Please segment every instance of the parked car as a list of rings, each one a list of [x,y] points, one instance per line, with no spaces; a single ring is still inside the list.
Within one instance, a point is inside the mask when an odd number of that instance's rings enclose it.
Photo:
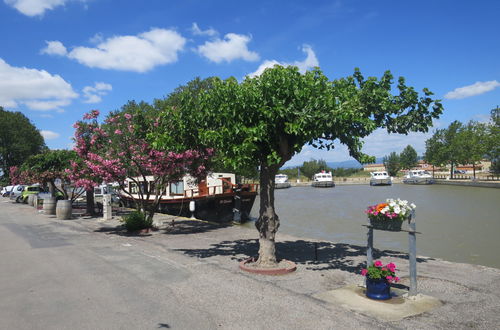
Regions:
[[[20,202],[27,203],[29,195],[38,194],[41,198],[40,194],[43,194],[49,196],[50,194],[43,189],[40,185],[33,185],[29,186],[26,186],[23,191],[21,195],[17,200],[16,198],[16,202]]]
[[[7,197],[9,196],[11,191],[14,186],[10,185],[9,186],[3,187],[1,191],[0,190],[0,195],[3,197]]]
[[[18,201],[17,198],[20,197],[24,189],[25,185],[15,185],[12,190],[10,194],[9,193],[9,198]]]
[[[454,170],[454,174],[466,174],[466,171],[464,170]]]

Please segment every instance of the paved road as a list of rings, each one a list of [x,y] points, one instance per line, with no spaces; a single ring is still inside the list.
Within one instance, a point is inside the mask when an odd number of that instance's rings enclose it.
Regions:
[[[335,314],[325,306],[310,298],[289,292],[241,273],[235,261],[230,269],[219,268],[217,262],[203,261],[148,242],[144,239],[96,232],[74,221],[61,221],[35,212],[33,208],[23,205],[15,205],[0,199],[0,329],[154,329],[161,328],[184,329],[253,329],[328,328],[335,323]],[[356,320],[351,326],[360,325]],[[308,306],[303,305],[304,300],[309,302]]]

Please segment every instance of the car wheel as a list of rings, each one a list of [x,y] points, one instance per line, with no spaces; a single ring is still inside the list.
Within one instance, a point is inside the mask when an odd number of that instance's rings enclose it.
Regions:
[[[17,202],[15,203],[20,203],[22,200],[21,196],[18,196],[15,201]]]

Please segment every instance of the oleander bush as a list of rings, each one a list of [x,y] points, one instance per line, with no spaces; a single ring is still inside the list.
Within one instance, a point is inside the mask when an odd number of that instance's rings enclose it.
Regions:
[[[122,221],[123,221],[128,232],[129,231],[133,231],[150,228],[152,227],[152,219],[148,220],[146,216],[143,212],[138,211],[134,211],[122,217]]]

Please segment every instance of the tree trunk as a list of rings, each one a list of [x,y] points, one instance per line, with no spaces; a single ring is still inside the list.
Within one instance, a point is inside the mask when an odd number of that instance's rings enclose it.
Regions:
[[[256,223],[256,227],[259,232],[259,257],[257,261],[257,265],[263,267],[271,267],[277,264],[275,244],[275,235],[279,226],[279,216],[275,213],[274,202],[274,184],[275,178],[278,168],[261,164],[260,175],[260,204],[259,217]]]
[[[476,171],[475,162],[473,162],[473,178],[476,179]]]
[[[52,181],[48,181],[49,191],[51,195],[51,197],[56,197],[56,190],[57,192],[55,185],[56,184]]]
[[[450,179],[453,179],[454,168],[454,164],[455,163],[451,162],[450,177]]]
[[[90,216],[94,216],[96,215],[95,208],[94,195],[94,191],[92,190],[86,190],[86,213],[92,215]]]

